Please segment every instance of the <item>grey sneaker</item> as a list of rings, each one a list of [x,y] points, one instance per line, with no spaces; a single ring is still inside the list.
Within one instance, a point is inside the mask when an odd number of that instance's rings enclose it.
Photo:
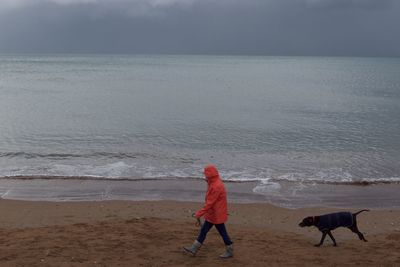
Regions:
[[[233,257],[233,245],[228,245],[230,246],[225,246],[225,252],[218,257],[222,258],[229,258]]]
[[[184,251],[189,253],[193,256],[195,256],[198,251],[200,248],[202,244],[196,240],[195,240],[193,244],[189,247],[184,247]]]

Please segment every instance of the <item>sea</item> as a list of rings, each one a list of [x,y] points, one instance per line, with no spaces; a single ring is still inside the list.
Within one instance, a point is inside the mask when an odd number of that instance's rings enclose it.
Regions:
[[[84,179],[125,180],[203,179],[203,166],[215,163],[225,181],[240,182],[252,181],[271,185],[283,182],[353,184],[400,183],[400,58],[323,57],[230,56],[170,55],[75,55],[71,54],[39,55],[0,55],[0,179]]]

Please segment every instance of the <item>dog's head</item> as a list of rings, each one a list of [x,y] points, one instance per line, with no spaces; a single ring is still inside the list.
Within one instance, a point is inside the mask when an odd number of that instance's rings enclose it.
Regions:
[[[307,217],[303,219],[302,222],[299,223],[299,226],[302,227],[306,227],[313,226],[314,224],[314,217]]]

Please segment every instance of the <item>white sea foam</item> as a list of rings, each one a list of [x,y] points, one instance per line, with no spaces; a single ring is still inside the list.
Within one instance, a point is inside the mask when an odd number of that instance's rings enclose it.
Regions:
[[[142,165],[130,162],[120,161],[110,163],[102,164],[51,164],[47,166],[38,165],[28,166],[9,166],[0,170],[0,177],[41,177],[57,178],[74,177],[100,179],[129,179],[133,180],[142,179],[164,179],[169,178],[178,179],[203,178],[203,166],[199,165],[192,165],[180,168],[176,168],[166,165],[162,166]],[[256,190],[260,191],[264,189],[267,190],[277,189],[278,184],[283,182],[296,183],[305,183],[310,184],[314,183],[323,184],[327,183],[332,184],[364,184],[387,183],[400,183],[400,177],[355,178],[349,173],[331,169],[327,170],[321,170],[313,174],[299,173],[292,172],[279,175],[272,175],[273,171],[269,169],[263,171],[257,170],[246,169],[241,171],[237,170],[221,170],[220,173],[224,181],[229,182],[260,182],[259,186]]]
[[[54,175],[77,176],[84,176],[103,177],[116,178],[120,177],[124,177],[127,173],[127,172],[132,166],[127,164],[121,160],[117,162],[98,166],[86,165],[73,165],[55,164],[53,167]]]
[[[41,166],[33,166],[13,167],[7,168],[2,170],[0,174],[3,177],[33,176],[37,176],[44,177],[48,176],[51,177],[94,177],[115,178],[124,177],[132,166],[127,164],[122,161],[117,162],[103,165],[87,165],[77,164],[73,165],[63,164],[54,164],[45,167]]]
[[[299,182],[312,182],[331,183],[340,182],[345,183],[349,183],[357,181],[350,173],[339,168],[332,168],[328,169],[320,170],[315,170],[314,173],[309,173],[293,172],[287,173],[280,175],[274,176],[274,180],[280,181]]]
[[[279,191],[281,189],[281,185],[277,182],[273,182],[268,179],[264,179],[266,180],[262,180],[258,185],[253,188],[253,192],[255,193],[262,194],[268,194],[270,193]]]

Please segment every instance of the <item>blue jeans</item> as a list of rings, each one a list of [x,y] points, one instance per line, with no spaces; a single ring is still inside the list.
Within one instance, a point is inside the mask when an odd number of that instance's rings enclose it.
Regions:
[[[203,244],[204,241],[208,232],[214,225],[214,224],[207,221],[205,221],[201,229],[198,237],[197,240],[199,243]],[[230,245],[233,243],[230,239],[226,230],[225,225],[224,223],[220,224],[215,224],[215,225],[225,244],[226,245]]]

